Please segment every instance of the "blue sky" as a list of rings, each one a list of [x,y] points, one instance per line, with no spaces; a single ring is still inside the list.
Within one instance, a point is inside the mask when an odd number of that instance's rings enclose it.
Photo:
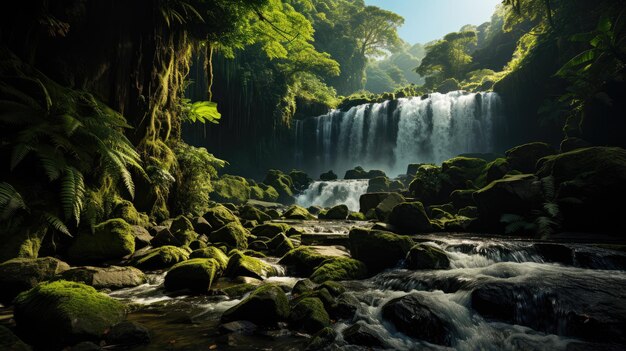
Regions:
[[[365,0],[366,4],[380,7],[397,13],[405,18],[405,25],[399,30],[401,38],[411,44],[424,43],[441,38],[446,34],[457,30],[464,25],[468,24],[479,25],[489,20],[497,4],[503,0]]]

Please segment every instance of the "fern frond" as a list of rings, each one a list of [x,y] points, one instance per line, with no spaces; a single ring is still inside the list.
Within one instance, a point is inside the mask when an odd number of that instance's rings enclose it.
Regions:
[[[6,220],[10,218],[15,212],[21,209],[28,210],[28,208],[20,193],[12,186],[8,183],[4,182],[0,182],[0,219]]]
[[[53,228],[58,231],[70,237],[72,237],[67,227],[60,218],[48,212],[44,212],[42,216],[46,223]]]
[[[543,208],[546,213],[551,217],[553,218],[558,217],[560,213],[560,209],[558,203],[548,202],[543,204]]]

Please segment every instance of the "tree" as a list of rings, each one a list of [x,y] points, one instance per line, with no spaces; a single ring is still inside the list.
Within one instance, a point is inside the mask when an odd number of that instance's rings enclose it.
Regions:
[[[380,56],[388,52],[399,48],[402,42],[398,35],[397,30],[404,22],[404,19],[399,15],[389,11],[384,10],[374,6],[367,6],[352,19],[352,23],[354,24],[352,33],[357,40],[361,56]]]
[[[419,74],[427,77],[427,85],[432,87],[448,78],[463,79],[472,61],[472,57],[469,53],[471,45],[476,43],[477,37],[475,31],[467,31],[465,32],[456,32],[447,34],[444,39],[426,47],[427,53],[421,63],[415,70]]]

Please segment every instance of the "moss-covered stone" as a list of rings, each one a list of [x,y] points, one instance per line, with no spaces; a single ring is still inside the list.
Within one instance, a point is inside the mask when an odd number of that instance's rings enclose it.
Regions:
[[[483,172],[477,181],[477,185],[484,186],[496,180],[501,179],[507,174],[511,172],[513,169],[509,163],[506,158],[498,158],[491,162],[486,165]]]
[[[536,165],[538,160],[544,157],[555,154],[555,150],[549,145],[543,142],[535,142],[521,145],[520,145],[506,151],[506,158],[512,169],[518,170],[524,173],[534,173],[536,170]]]
[[[297,330],[312,334],[330,325],[330,318],[320,299],[311,297],[301,299],[293,308],[292,308],[288,318],[290,327]]]
[[[415,198],[425,204],[429,205],[440,202],[446,187],[441,167],[429,164],[419,165],[415,178],[414,178],[409,185],[409,191]]]
[[[268,185],[273,187],[279,195],[277,201],[284,204],[293,204],[295,200],[293,196],[295,189],[292,180],[289,176],[278,170],[269,170],[263,182]]]
[[[460,189],[453,191],[450,195],[450,199],[452,203],[454,208],[461,208],[476,205],[473,198],[473,194],[477,189]]]
[[[358,212],[350,212],[347,218],[349,220],[360,221],[364,221],[366,220],[366,216],[362,213]]]
[[[442,250],[433,246],[428,245],[418,244],[411,248],[406,257],[406,266],[410,269],[447,269],[450,265],[449,259],[446,253]]]
[[[376,177],[369,180],[368,185],[367,191],[368,193],[379,192],[385,192],[389,191],[390,184],[390,180],[386,177]]]
[[[320,180],[325,181],[330,181],[335,180],[339,177],[331,170],[328,170],[330,171],[321,174],[320,176]]]
[[[103,267],[97,267],[85,266],[72,268],[60,274],[61,279],[68,281],[80,282],[98,289],[108,289],[113,290],[137,286],[146,282],[146,277],[143,272],[136,268],[128,266],[126,267],[112,266],[101,268]]]
[[[32,228],[17,228],[13,230],[0,231],[0,241],[3,245],[0,245],[0,263],[14,258],[28,258],[33,259],[38,257],[42,242],[45,235],[46,231],[42,229],[33,230]]]
[[[155,248],[148,251],[144,254],[140,256],[134,257],[131,259],[130,264],[138,268],[145,270],[156,270],[169,268],[173,265],[186,260],[189,258],[189,252],[185,249],[173,246],[164,246]]]
[[[327,327],[322,329],[318,332],[312,336],[305,349],[306,351],[310,351],[321,350],[333,344],[337,336],[337,334],[333,328]]]
[[[315,270],[315,269],[330,257],[322,255],[312,248],[305,246],[301,246],[289,252],[280,259],[279,263],[286,266],[292,267],[295,274],[303,276],[310,276]]]
[[[313,282],[309,279],[300,279],[302,280],[298,280],[292,289],[291,293],[295,296],[298,296],[308,292],[312,292],[318,285]]]
[[[63,281],[56,281],[48,283],[43,283],[28,291],[20,294],[15,300],[14,315],[19,331],[31,342],[53,348],[85,340],[99,340],[109,327],[122,321],[126,314],[125,305],[103,294],[99,293],[92,287],[79,283]]]
[[[415,202],[404,202],[399,204],[394,207],[389,215],[388,222],[390,224],[397,228],[398,232],[405,233],[417,233],[430,231],[431,229],[430,221],[421,202]]]
[[[467,181],[474,182],[482,173],[488,162],[480,158],[460,157],[455,157],[442,163],[442,172],[445,177],[445,181],[450,185],[450,191],[447,191],[448,195],[452,190],[459,189],[463,189],[467,188]]]
[[[282,215],[282,213],[276,209],[269,209],[265,212],[271,217],[271,219],[277,220],[275,219],[280,219],[280,218]]]
[[[71,268],[68,264],[55,258],[49,257],[37,258],[39,259],[18,258],[7,261],[0,264],[0,303],[8,304],[20,293],[28,290],[34,287],[41,282],[52,279],[59,274]]]
[[[283,217],[287,219],[305,220],[309,220],[316,219],[316,217],[308,212],[309,211],[302,207],[297,205],[292,205],[283,215]]]
[[[300,191],[306,190],[313,181],[305,172],[298,170],[293,170],[289,173],[289,177],[291,178],[295,190]]]
[[[272,219],[269,215],[253,206],[244,206],[240,211],[240,217],[243,219],[250,220],[254,220],[260,223],[271,220]]]
[[[279,194],[277,190],[272,186],[260,183],[262,184],[257,185],[264,191],[262,200],[268,202],[274,202],[278,201],[280,195]]]
[[[208,244],[202,240],[197,239],[188,244],[189,249],[193,251],[203,249],[208,247]]]
[[[361,195],[359,200],[360,208],[360,212],[366,214],[370,210],[375,209],[377,205],[385,199],[390,193],[380,192],[382,193],[366,193]]]
[[[244,255],[243,253],[236,252],[230,256],[227,267],[225,271],[225,275],[231,277],[244,276],[259,279],[263,279],[267,277],[277,275],[275,267],[257,258]]]
[[[215,231],[209,235],[209,241],[212,243],[223,243],[227,245],[232,248],[243,249],[247,249],[247,240],[251,233],[246,229],[238,222],[232,222]]]
[[[332,281],[326,281],[321,284],[317,287],[316,286],[316,290],[326,289],[333,297],[337,297],[346,292],[346,288],[340,283],[330,280]]]
[[[478,208],[474,206],[468,206],[463,208],[462,208],[458,211],[458,215],[461,216],[463,216],[469,218],[475,218],[479,216]]]
[[[181,215],[173,219],[171,224],[170,227],[170,231],[174,234],[181,232],[190,231],[194,231],[194,228],[192,223],[189,219],[184,216]]]
[[[291,240],[283,233],[279,233],[273,238],[267,242],[267,246],[272,253],[277,256],[280,257],[284,255],[291,250],[295,248]]]
[[[243,283],[239,284],[233,285],[219,290],[231,298],[235,299],[236,298],[240,298],[246,294],[250,292],[255,290],[258,286],[258,284]]]
[[[77,262],[95,262],[122,258],[133,253],[135,249],[135,244],[134,237],[132,233],[132,227],[122,219],[112,219],[95,226],[94,233],[81,233],[67,250],[68,258]]]
[[[291,228],[291,226],[285,223],[265,223],[254,227],[251,231],[252,234],[258,237],[262,237],[271,238],[275,237],[278,233],[287,233]]]
[[[433,208],[431,212],[431,217],[434,219],[450,219],[454,217],[453,215],[446,211],[440,208]]]
[[[246,179],[240,176],[224,175],[218,179],[212,182],[213,187],[213,191],[210,195],[211,199],[219,202],[241,204],[246,202],[250,197],[250,192],[249,185]]]
[[[358,260],[364,262],[370,274],[376,273],[388,268],[396,266],[400,260],[403,260],[410,249],[413,245],[413,241],[407,236],[398,235],[390,232],[380,231],[372,231],[361,228],[354,228],[349,232],[350,247],[350,251],[353,258]]]
[[[310,277],[311,280],[316,283],[322,283],[328,281],[338,281],[363,279],[367,277],[368,269],[364,263],[355,259],[344,257],[334,257],[326,260],[319,266],[315,270]]]
[[[229,223],[239,223],[239,220],[229,209],[222,205],[218,205],[210,209],[202,216],[209,224],[213,230],[219,229]]]
[[[349,210],[347,206],[343,204],[341,204],[331,208],[327,211],[325,215],[325,219],[336,220],[345,220],[349,214]]]
[[[382,221],[386,221],[388,217],[392,211],[395,206],[401,203],[405,202],[405,198],[401,195],[397,193],[389,193],[375,208],[377,218]]]
[[[174,265],[167,273],[165,277],[164,284],[165,289],[172,291],[187,289],[197,292],[206,292],[210,289],[213,282],[221,270],[220,265],[215,259],[209,258],[194,258]]]
[[[189,256],[190,259],[199,258],[212,258],[217,262],[219,267],[222,271],[226,269],[229,259],[227,255],[223,251],[216,247],[212,246],[208,246],[208,247],[196,250],[191,252]]]
[[[113,210],[111,214],[111,218],[118,218],[122,219],[128,223],[132,225],[136,225],[145,226],[149,224],[149,219],[147,215],[143,213],[138,212],[132,202],[125,200],[117,200],[114,205]]]
[[[279,322],[287,319],[290,311],[288,298],[280,287],[272,284],[266,284],[258,288],[237,305],[225,311],[221,318],[222,322],[227,322],[241,320],[246,320],[261,326],[265,326],[274,327]]]
[[[242,253],[247,256],[258,258],[265,258],[268,256],[263,253],[255,250],[249,249],[246,250]]]
[[[362,167],[358,166],[353,169],[346,171],[345,176],[344,174],[344,179],[368,179],[367,173]]]

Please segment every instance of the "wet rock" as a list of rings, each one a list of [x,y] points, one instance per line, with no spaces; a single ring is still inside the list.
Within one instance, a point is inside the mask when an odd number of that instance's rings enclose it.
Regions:
[[[314,334],[309,342],[306,347],[305,351],[314,351],[323,349],[331,345],[335,340],[338,334],[332,328],[326,327]]]
[[[175,233],[189,231],[193,231],[194,229],[192,224],[190,220],[184,216],[181,215],[175,218],[174,218],[170,226],[170,231],[175,234]]]
[[[146,228],[137,225],[133,225],[131,226],[132,230],[132,234],[134,238],[135,242],[135,249],[140,249],[149,245],[152,239],[152,237]]]
[[[568,137],[563,140],[560,145],[560,153],[564,153],[576,150],[576,149],[587,148],[593,146],[588,142],[582,139],[575,137]]]
[[[324,217],[325,219],[336,220],[345,220],[349,214],[349,210],[347,206],[342,204],[333,207],[329,209]]]
[[[113,326],[107,334],[105,340],[108,345],[120,345],[131,346],[135,345],[148,344],[151,339],[148,329],[141,325],[128,321],[124,321]]]
[[[394,207],[404,202],[405,202],[405,198],[401,195],[397,193],[388,193],[390,194],[378,204],[375,209],[377,218],[382,221],[386,221],[388,217],[392,211]]]
[[[243,297],[246,294],[256,289],[261,283],[261,280],[253,283],[244,283],[232,285],[228,287],[221,289],[218,291],[234,299]]]
[[[432,229],[430,221],[421,202],[404,202],[394,206],[388,218],[388,222],[396,228],[398,232],[402,233],[411,234],[430,231]]]
[[[60,278],[69,281],[80,282],[92,286],[97,289],[108,289],[113,290],[137,286],[146,282],[146,276],[139,269],[132,267],[126,267],[112,266],[104,268],[98,267],[84,266],[86,267],[76,267],[61,273]]]
[[[267,277],[276,275],[277,273],[275,268],[271,265],[257,258],[247,256],[239,252],[235,252],[230,258],[224,274],[229,277],[244,276],[250,277],[258,279],[263,279]]]
[[[256,240],[250,243],[249,243],[248,247],[250,250],[263,251],[267,251],[268,249],[267,243],[263,241],[259,240]]]
[[[450,265],[449,259],[446,253],[440,249],[429,245],[419,244],[411,248],[406,257],[406,266],[410,269],[447,269]]]
[[[210,258],[215,259],[219,266],[222,271],[226,269],[229,259],[227,255],[223,251],[218,248],[213,246],[210,246],[205,248],[192,251],[189,257],[190,259],[197,258]]]
[[[294,205],[287,209],[287,210],[283,215],[283,217],[287,219],[304,220],[309,220],[316,219],[316,217],[308,212],[305,208],[304,208],[300,206]]]
[[[385,198],[389,196],[390,193],[366,193],[361,195],[359,200],[360,206],[360,212],[366,214],[370,210],[375,209]]]
[[[143,255],[133,257],[130,262],[131,265],[143,270],[156,270],[169,268],[173,265],[186,260],[189,258],[189,252],[185,249],[172,246],[163,246],[146,251]]]
[[[68,249],[67,255],[70,260],[76,262],[97,262],[115,259],[120,259],[135,252],[135,240],[131,226],[123,220],[119,219],[112,219],[94,226],[94,233],[82,233],[78,235]]]
[[[330,294],[334,297],[336,297],[342,294],[346,291],[346,289],[342,284],[335,281],[325,281],[317,287],[316,286],[315,290],[319,290],[324,289],[328,290]]]
[[[291,226],[285,223],[265,223],[254,227],[251,231],[252,234],[258,237],[272,238],[276,236],[277,234],[282,233],[288,233],[291,228]]]
[[[322,302],[319,298],[311,297],[307,297],[300,300],[292,308],[288,318],[290,327],[294,329],[303,331],[312,334],[330,325],[330,318]]]
[[[430,306],[433,305],[420,294],[411,294],[399,298],[393,299],[383,306],[382,311],[383,318],[392,323],[396,329],[409,336],[436,344],[450,346],[450,327],[447,322],[438,316]]]
[[[354,228],[349,232],[350,246],[350,250],[352,257],[365,263],[369,272],[373,274],[395,266],[404,259],[413,245],[413,241],[407,236],[398,235],[390,232],[378,231],[372,231],[360,228]]]
[[[31,347],[25,343],[20,339],[10,330],[4,326],[0,325],[0,349],[10,351],[30,351]]]
[[[225,311],[221,318],[222,322],[229,322],[233,321],[246,320],[261,326],[268,326],[272,327],[276,326],[278,322],[286,320],[289,315],[289,302],[287,297],[281,288],[275,285],[267,284],[258,288],[245,299],[235,306]]]
[[[310,279],[316,283],[322,283],[329,280],[336,281],[362,279],[366,278],[368,270],[364,263],[355,259],[343,257],[334,257],[336,258],[331,258],[325,261],[311,274]]]
[[[194,217],[192,221],[193,229],[195,232],[201,235],[206,235],[210,234],[213,230],[212,226],[209,223],[204,217]]]
[[[301,279],[295,284],[292,290],[292,295],[300,295],[307,292],[312,292],[318,285],[313,282],[309,279]]]
[[[555,154],[555,150],[548,144],[541,142],[534,142],[514,147],[506,152],[506,159],[513,169],[518,170],[524,173],[534,173],[536,170],[536,165],[538,160],[544,157]]]
[[[426,205],[430,205],[436,203],[440,203],[443,197],[448,195],[453,189],[450,189],[445,182],[441,169],[442,168],[434,165],[427,164],[419,166],[414,178],[409,185],[409,192],[418,200]]]
[[[227,333],[239,333],[250,334],[257,330],[257,325],[251,322],[241,320],[243,321],[236,321],[225,323],[220,326],[220,331]]]
[[[450,195],[450,199],[454,207],[454,208],[458,209],[463,208],[469,206],[475,206],[475,202],[473,198],[473,194],[475,191],[475,189],[461,189],[453,191]]]
[[[279,262],[281,264],[287,266],[292,273],[298,276],[310,276],[316,268],[329,259],[347,256],[346,252],[331,247],[319,246],[300,246],[286,254]]]
[[[488,184],[496,180],[501,179],[507,174],[513,170],[511,166],[508,161],[504,158],[499,158],[486,165],[484,173],[483,172],[484,178],[484,184]]]
[[[349,180],[350,179],[368,179],[368,174],[362,167],[358,166],[353,169],[346,171],[344,178],[345,179]]]
[[[346,329],[342,332],[344,340],[349,343],[355,345],[363,346],[373,348],[385,348],[389,345],[384,341],[384,336],[381,335],[377,330],[373,328],[361,321],[357,322],[357,323]]]
[[[340,295],[336,300],[336,304],[333,309],[330,310],[331,314],[334,319],[345,319],[349,320],[353,318],[360,304],[359,300],[355,296],[352,292],[347,292]]]
[[[320,175],[320,180],[325,181],[330,181],[335,180],[339,177],[331,170],[329,171]]]
[[[460,156],[444,161],[441,168],[442,173],[445,177],[442,179],[445,184],[444,188],[448,186],[450,190],[448,194],[453,190],[460,189],[467,189],[472,187],[468,185],[468,181],[473,184],[482,173],[488,162],[480,158],[464,157]]]
[[[281,257],[294,248],[292,241],[283,233],[279,233],[273,238],[267,242],[267,246],[270,251],[276,256]]]
[[[252,206],[246,205],[240,211],[240,217],[243,219],[250,220],[254,220],[260,223],[271,220],[273,218],[266,213]]]
[[[221,243],[226,244],[229,248],[246,249],[247,247],[247,240],[251,233],[246,229],[239,223],[235,222],[232,222],[227,224],[221,228],[213,232],[209,236],[209,241],[212,243]]]
[[[45,257],[36,259],[22,258],[17,258],[4,262],[0,264],[0,297],[0,303],[9,304],[20,293],[28,290],[34,287],[38,284],[44,281],[53,279],[58,274],[59,274],[71,268],[67,263],[52,257]]]
[[[57,281],[48,283],[43,283],[28,291],[20,294],[15,300],[14,314],[18,329],[30,342],[52,348],[81,341],[99,340],[107,329],[123,320],[126,314],[125,305],[103,294],[99,293],[92,287],[79,283],[63,281]]]
[[[389,179],[386,177],[377,177],[370,179],[368,183],[367,193],[383,192],[387,192],[389,191],[390,183]]]
[[[164,286],[166,290],[173,291],[188,289],[197,292],[207,292],[221,270],[219,264],[215,259],[195,258],[174,265],[166,274],[164,282]]]
[[[293,197],[295,189],[291,178],[279,170],[269,170],[263,182],[268,185],[273,187],[278,193],[278,197],[277,201],[284,204],[293,204],[295,201],[294,197]]]
[[[365,215],[363,213],[357,212],[350,212],[347,218],[347,220],[360,221],[365,221],[366,219]]]
[[[293,183],[293,187],[294,187],[296,191],[301,191],[306,190],[313,181],[305,172],[297,170],[293,170],[288,174],[291,179]]]
[[[224,226],[229,223],[239,223],[239,219],[233,214],[231,210],[222,205],[217,205],[206,212],[203,217],[209,224],[211,226],[212,230],[216,230]]]
[[[188,244],[189,249],[193,251],[206,248],[208,246],[205,241],[204,241],[197,239]]]
[[[475,218],[479,216],[478,208],[474,206],[468,206],[463,208],[462,208],[458,211],[458,215],[461,216],[463,216],[469,218]]]

